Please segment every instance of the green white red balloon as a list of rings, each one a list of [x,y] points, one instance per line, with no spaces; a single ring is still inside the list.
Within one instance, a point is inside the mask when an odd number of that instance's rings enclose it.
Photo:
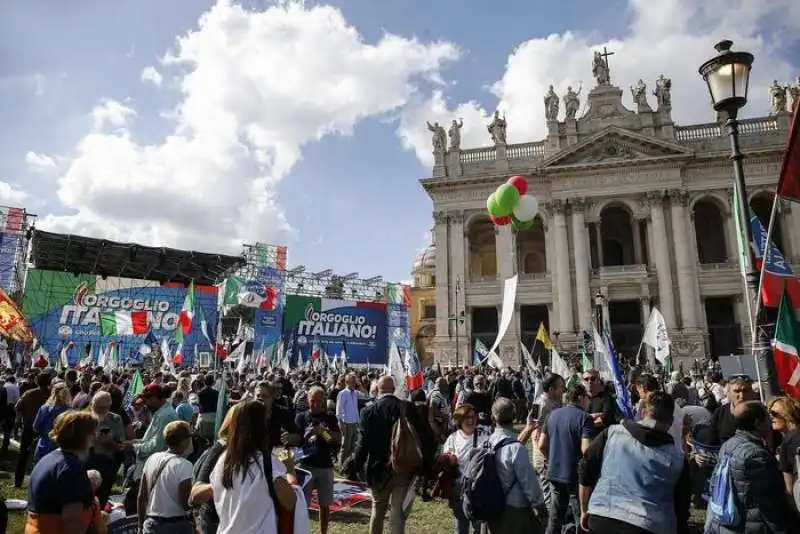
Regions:
[[[487,200],[487,210],[494,225],[503,226],[511,223],[516,230],[523,230],[531,227],[538,210],[538,200],[533,196],[528,194],[528,182],[523,176],[513,176],[505,183],[499,186],[496,191],[491,194]]]

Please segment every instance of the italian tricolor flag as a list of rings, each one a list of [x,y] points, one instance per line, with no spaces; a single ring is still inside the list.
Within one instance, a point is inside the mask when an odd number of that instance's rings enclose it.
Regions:
[[[195,298],[194,291],[194,284],[192,280],[188,289],[183,306],[180,312],[179,319],[179,324],[184,335],[188,335],[191,331],[194,314],[194,302]]]
[[[798,333],[797,320],[788,291],[784,289],[780,304],[772,345],[774,362],[776,370],[778,385],[786,394],[796,398],[800,398],[800,358],[798,358],[798,349],[800,345],[800,337]]]
[[[148,330],[148,317],[146,311],[119,311],[100,315],[101,336],[119,336],[142,335],[146,334]]]
[[[175,331],[174,339],[177,343],[177,347],[175,353],[172,358],[172,364],[179,366],[183,364],[184,358],[183,352],[184,342],[184,333],[181,328],[177,328]]]

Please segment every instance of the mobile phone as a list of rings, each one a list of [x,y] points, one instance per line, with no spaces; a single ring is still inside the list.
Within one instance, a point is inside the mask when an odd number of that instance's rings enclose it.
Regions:
[[[540,405],[536,404],[534,404],[528,414],[527,419],[528,422],[532,422],[538,420],[540,413]]]

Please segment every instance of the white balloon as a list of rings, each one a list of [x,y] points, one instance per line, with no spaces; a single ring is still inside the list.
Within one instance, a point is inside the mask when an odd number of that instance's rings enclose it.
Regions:
[[[513,214],[516,219],[520,221],[525,222],[533,220],[538,211],[538,202],[537,198],[531,195],[522,195],[519,199],[513,210]]]

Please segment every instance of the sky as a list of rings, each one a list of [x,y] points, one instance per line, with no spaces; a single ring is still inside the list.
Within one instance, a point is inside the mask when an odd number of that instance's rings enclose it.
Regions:
[[[792,0],[570,0],[563,2],[508,0],[498,3],[469,0],[339,0],[331,1],[201,0],[165,2],[161,0],[6,0],[0,22],[0,204],[20,206],[37,215],[37,228],[114,240],[221,253],[240,253],[242,243],[262,242],[289,246],[289,266],[305,265],[309,271],[358,272],[364,278],[380,275],[389,281],[407,280],[415,254],[426,245],[432,223],[432,204],[417,180],[431,176],[431,139],[425,123],[464,118],[462,149],[488,145],[487,118],[498,108],[507,114],[509,143],[539,140],[545,135],[543,96],[551,83],[561,95],[568,85],[592,88],[592,50],[609,47],[612,82],[625,89],[625,104],[633,106],[628,88],[641,78],[650,84],[662,73],[673,81],[673,118],[682,124],[712,121],[713,115],[697,66],[714,54],[713,43],[727,37],[756,56],[746,116],[764,115],[769,109],[767,89],[774,79],[786,83],[800,76],[800,3]]]

